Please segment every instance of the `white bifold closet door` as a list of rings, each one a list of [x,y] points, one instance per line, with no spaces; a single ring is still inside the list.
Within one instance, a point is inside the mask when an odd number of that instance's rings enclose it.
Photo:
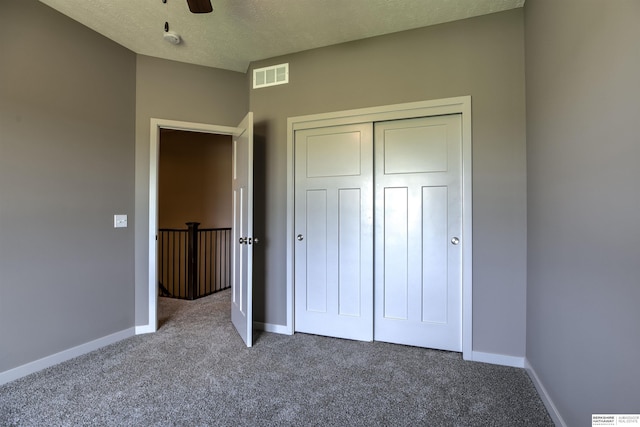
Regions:
[[[295,331],[362,340],[376,340],[456,351],[462,351],[461,243],[462,196],[461,115],[449,115],[423,118],[321,128],[297,131],[295,137],[295,278]]]

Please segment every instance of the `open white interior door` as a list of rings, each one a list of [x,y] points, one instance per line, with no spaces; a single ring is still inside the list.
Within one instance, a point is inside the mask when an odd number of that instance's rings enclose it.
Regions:
[[[232,322],[242,338],[248,347],[252,347],[252,250],[254,241],[253,232],[253,116],[250,111],[238,126],[238,130],[233,136],[233,238],[232,301],[231,306]]]

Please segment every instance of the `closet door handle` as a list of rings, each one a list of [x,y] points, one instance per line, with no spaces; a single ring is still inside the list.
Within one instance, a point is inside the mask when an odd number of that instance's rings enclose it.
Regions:
[[[297,236],[297,240],[299,241],[303,241],[304,237],[302,234],[298,234]]]

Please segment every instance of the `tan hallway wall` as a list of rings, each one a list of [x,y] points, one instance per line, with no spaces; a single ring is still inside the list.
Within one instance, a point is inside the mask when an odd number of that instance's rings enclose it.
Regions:
[[[159,152],[158,181],[158,228],[186,228],[185,222],[200,222],[200,228],[230,228],[232,224],[231,151],[231,136],[163,129],[160,136],[161,140]]]

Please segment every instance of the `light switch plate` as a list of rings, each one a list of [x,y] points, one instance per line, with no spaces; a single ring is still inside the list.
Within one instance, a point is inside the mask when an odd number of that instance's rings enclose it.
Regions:
[[[114,228],[126,228],[128,219],[126,214],[118,214],[114,215]]]

